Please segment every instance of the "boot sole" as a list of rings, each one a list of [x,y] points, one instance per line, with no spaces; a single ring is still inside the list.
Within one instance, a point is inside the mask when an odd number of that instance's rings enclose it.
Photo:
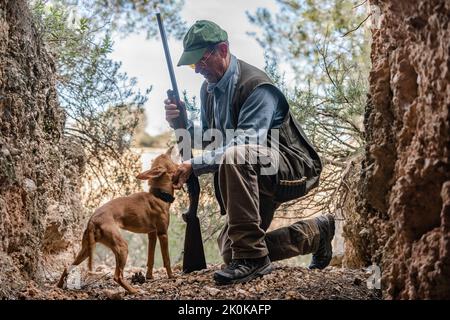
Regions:
[[[219,278],[214,275],[214,279],[217,285],[224,285],[241,283],[245,283],[259,277],[261,277],[272,272],[273,271],[273,267],[271,263],[268,264],[263,266],[255,270],[254,272],[243,278],[232,280],[227,280]]]

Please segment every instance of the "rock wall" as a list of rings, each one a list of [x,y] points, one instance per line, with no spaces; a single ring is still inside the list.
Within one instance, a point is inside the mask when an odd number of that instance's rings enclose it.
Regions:
[[[449,157],[450,135],[449,113],[450,105],[450,1],[440,0],[371,0],[372,20],[375,24],[371,54],[372,68],[370,75],[370,98],[366,111],[365,124],[367,135],[366,157],[363,163],[361,181],[360,217],[349,228],[356,227],[351,238],[354,248],[363,248],[359,255],[367,265],[373,261],[381,266],[384,294],[386,298],[401,299],[450,298],[450,165]]]
[[[29,280],[40,281],[48,278],[52,279],[61,268],[61,262],[73,254],[73,250],[66,250],[71,242],[80,235],[79,227],[83,211],[79,198],[80,178],[84,164],[83,152],[76,146],[63,138],[64,114],[58,104],[55,86],[55,63],[42,43],[33,25],[26,0],[0,0],[0,298],[15,297]]]

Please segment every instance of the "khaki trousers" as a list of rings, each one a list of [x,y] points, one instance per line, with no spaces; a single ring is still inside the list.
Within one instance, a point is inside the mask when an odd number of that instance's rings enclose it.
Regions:
[[[257,258],[269,255],[271,261],[281,260],[296,256],[315,252],[319,245],[320,235],[315,219],[305,219],[297,222],[287,227],[283,227],[266,233],[272,221],[275,210],[281,205],[273,200],[276,189],[276,174],[268,175],[262,173],[261,161],[255,161],[255,158],[261,158],[265,164],[269,163],[274,164],[279,160],[264,149],[262,157],[260,147],[256,148],[252,144],[227,148],[223,160],[219,167],[219,189],[226,212],[226,225],[219,235],[218,242],[222,257],[227,264],[233,259]]]

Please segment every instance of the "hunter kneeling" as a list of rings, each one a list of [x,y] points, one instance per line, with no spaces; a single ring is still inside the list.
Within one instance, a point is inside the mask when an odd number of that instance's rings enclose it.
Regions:
[[[212,21],[202,20],[196,22],[188,31],[184,38],[184,51],[177,66],[189,65],[206,79],[200,90],[201,106],[201,129],[204,134],[209,129],[215,129],[215,134],[230,138],[229,129],[233,130],[232,139],[214,139],[223,141],[212,151],[205,151],[202,155],[183,162],[174,175],[174,188],[180,188],[192,174],[198,176],[207,173],[214,173],[215,190],[222,212],[227,215],[226,225],[219,237],[218,242],[221,254],[226,265],[224,269],[215,272],[214,279],[219,284],[243,283],[272,271],[271,261],[284,259],[299,255],[313,253],[313,258],[309,268],[324,269],[329,263],[332,256],[331,241],[334,235],[334,219],[332,215],[323,215],[317,218],[301,220],[290,226],[267,232],[275,211],[281,203],[301,197],[318,185],[322,166],[320,158],[298,123],[291,113],[286,98],[263,71],[238,59],[230,53],[227,33]],[[175,104],[165,99],[166,118],[171,126],[180,113]],[[188,129],[194,141],[194,128],[191,122]]]

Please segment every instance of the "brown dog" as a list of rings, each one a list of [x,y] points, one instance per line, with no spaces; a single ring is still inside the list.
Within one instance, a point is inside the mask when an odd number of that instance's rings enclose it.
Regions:
[[[173,198],[174,189],[172,183],[172,176],[176,172],[178,165],[171,160],[170,155],[172,147],[166,153],[157,157],[153,161],[151,169],[139,174],[136,178],[148,181],[150,187],[149,192],[142,192],[114,199],[97,209],[89,221],[83,235],[81,249],[71,266],[65,269],[58,283],[58,287],[62,288],[71,269],[89,257],[89,270],[92,270],[93,253],[96,242],[102,243],[113,251],[116,261],[114,280],[124,288],[131,293],[138,292],[123,278],[123,271],[126,263],[128,252],[127,244],[120,232],[121,228],[132,232],[148,234],[148,258],[146,278],[151,279],[154,262],[154,257],[156,238],[159,238],[163,260],[169,278],[172,278],[168,245],[169,208]]]

